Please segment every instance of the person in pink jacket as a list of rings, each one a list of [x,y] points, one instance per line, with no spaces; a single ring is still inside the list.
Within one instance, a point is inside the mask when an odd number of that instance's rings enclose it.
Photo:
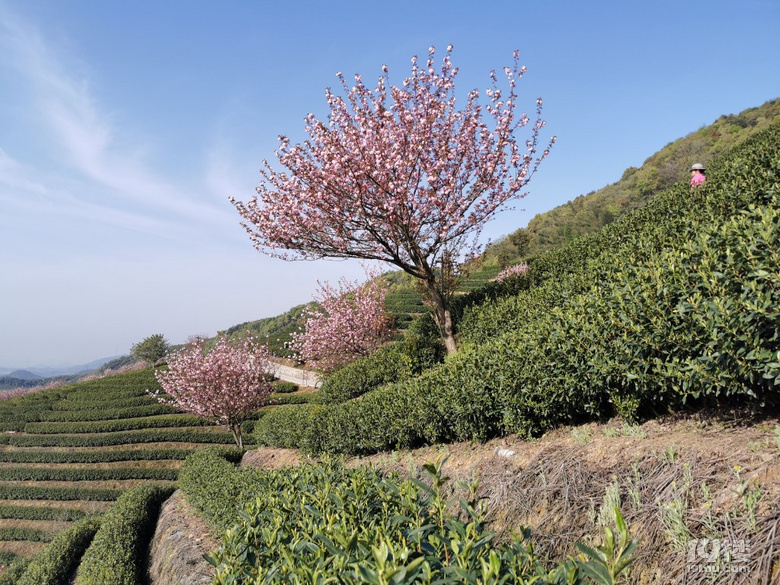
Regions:
[[[697,187],[705,183],[706,179],[705,172],[705,167],[700,163],[695,163],[690,167],[691,177],[690,182],[691,188]]]

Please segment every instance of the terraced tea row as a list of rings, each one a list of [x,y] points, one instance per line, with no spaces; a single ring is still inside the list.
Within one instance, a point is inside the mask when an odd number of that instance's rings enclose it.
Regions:
[[[201,418],[179,413],[175,409],[161,404],[146,392],[158,388],[152,368],[39,392],[0,402],[0,501],[0,563],[7,565],[17,557],[28,557],[72,527],[78,535],[83,531],[75,525],[110,509],[118,498],[129,489],[141,485],[157,486],[167,491],[173,488],[182,461],[195,450],[205,445],[224,445],[226,451],[232,450],[233,438],[230,433]],[[94,534],[95,526],[85,524]]]

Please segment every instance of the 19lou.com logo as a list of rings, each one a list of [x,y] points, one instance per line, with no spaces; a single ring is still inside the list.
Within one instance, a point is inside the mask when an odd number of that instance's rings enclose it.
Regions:
[[[733,540],[727,539],[702,538],[689,540],[687,548],[687,560],[686,573],[707,573],[711,574],[728,573],[747,573],[749,568],[751,552],[749,539],[739,539]]]

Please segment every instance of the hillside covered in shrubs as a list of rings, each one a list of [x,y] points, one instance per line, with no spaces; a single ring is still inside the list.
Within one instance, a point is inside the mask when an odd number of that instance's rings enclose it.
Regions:
[[[504,434],[534,436],[555,426],[619,416],[634,420],[680,408],[709,405],[737,405],[758,409],[777,407],[780,370],[780,286],[778,246],[780,235],[780,131],[777,124],[711,163],[707,185],[692,192],[686,181],[676,184],[648,204],[599,231],[533,260],[527,274],[512,281],[489,285],[463,298],[457,328],[464,350],[442,363],[417,349],[434,344],[423,326],[411,330],[404,341],[331,376],[322,387],[321,403],[281,407],[265,413],[255,425],[255,438],[262,444],[300,448],[309,453],[366,453],[460,440],[484,440]]]

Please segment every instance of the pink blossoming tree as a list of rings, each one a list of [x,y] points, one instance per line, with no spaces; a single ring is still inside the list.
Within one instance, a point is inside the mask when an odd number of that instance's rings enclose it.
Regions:
[[[293,333],[290,347],[299,359],[325,372],[329,372],[372,352],[388,339],[391,321],[385,309],[386,288],[376,275],[369,275],[369,280],[361,285],[341,279],[337,288],[327,283],[319,283],[320,289],[314,298],[318,306],[306,308],[304,330],[300,333]]]
[[[159,370],[154,373],[166,396],[160,395],[159,391],[152,393],[160,402],[199,416],[210,419],[229,428],[239,448],[243,448],[241,424],[265,403],[271,391],[271,383],[266,374],[269,370],[269,352],[266,346],[258,344],[248,337],[240,347],[231,346],[226,336],[221,335],[211,351],[205,352],[205,340],[200,337],[181,350],[168,356],[168,370]]]
[[[501,271],[496,277],[496,281],[501,282],[507,279],[512,277],[521,276],[527,273],[529,268],[527,263],[523,263],[510,266]]]
[[[489,102],[482,108],[477,89],[467,94],[462,108],[456,107],[455,81],[458,71],[451,63],[451,45],[437,71],[435,67],[433,46],[423,67],[413,56],[411,75],[399,86],[391,86],[386,65],[375,89],[369,89],[358,74],[352,87],[338,74],[344,96],[325,90],[330,113],[325,123],[310,113],[306,119],[307,142],[294,145],[283,135],[276,156],[286,171],[278,171],[264,160],[257,195],[245,204],[230,198],[243,219],[242,224],[258,250],[286,259],[357,258],[389,262],[418,279],[425,300],[431,309],[448,354],[457,351],[450,307],[464,260],[473,257],[482,249],[478,242],[483,227],[508,201],[525,196],[524,187],[548,153],[554,136],[546,147],[539,147],[539,134],[545,123],[541,118],[541,99],[536,100],[536,120],[517,112],[516,84],[525,72],[515,51],[513,68],[504,67],[508,91],[499,90],[496,74],[491,72],[492,88],[485,90]],[[524,127],[529,135],[524,141],[517,136]]]

